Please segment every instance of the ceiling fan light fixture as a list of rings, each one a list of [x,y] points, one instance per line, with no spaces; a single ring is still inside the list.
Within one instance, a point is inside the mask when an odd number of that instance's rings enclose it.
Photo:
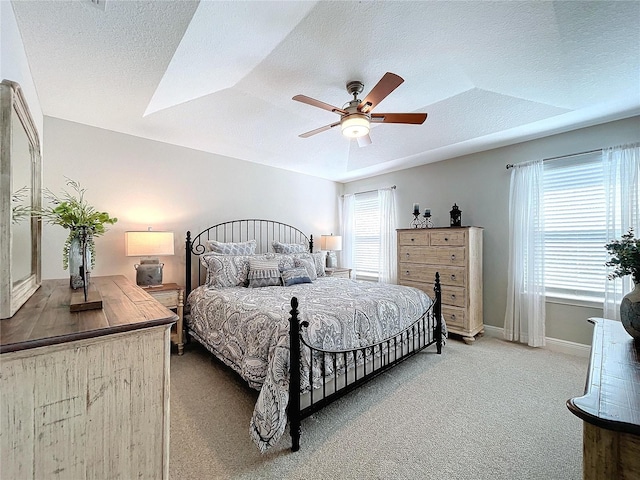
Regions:
[[[355,113],[344,116],[342,119],[341,124],[342,134],[347,137],[352,138],[358,138],[369,134],[370,130],[370,120],[367,115],[359,113]]]

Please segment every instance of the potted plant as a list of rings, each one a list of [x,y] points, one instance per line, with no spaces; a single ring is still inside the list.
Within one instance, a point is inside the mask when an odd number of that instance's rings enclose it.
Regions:
[[[622,235],[621,240],[614,240],[604,246],[611,257],[606,265],[614,268],[614,271],[607,276],[610,280],[623,277],[627,275],[631,275],[634,283],[634,289],[623,297],[620,307],[621,320],[626,330],[636,341],[640,341],[640,239],[634,238],[633,228],[630,228],[626,234]]]
[[[44,207],[36,214],[42,217],[48,224],[59,225],[69,230],[69,234],[65,242],[63,250],[63,268],[70,270],[70,283],[73,288],[79,288],[84,286],[84,281],[80,271],[80,265],[84,265],[81,246],[83,239],[86,243],[87,257],[92,269],[95,265],[95,247],[94,238],[106,233],[108,225],[114,225],[118,219],[110,216],[107,212],[100,212],[86,202],[85,195],[86,189],[81,186],[79,182],[67,178],[66,184],[72,191],[63,190],[61,195],[57,195],[45,188],[44,196],[50,205]],[[87,265],[87,275],[90,267]]]

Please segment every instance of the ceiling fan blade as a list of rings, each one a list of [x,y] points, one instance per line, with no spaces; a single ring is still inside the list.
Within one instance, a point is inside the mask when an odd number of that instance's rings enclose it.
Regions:
[[[371,138],[369,134],[359,137],[357,137],[357,140],[359,147],[364,147],[371,144],[372,142]]]
[[[318,133],[328,130],[336,126],[340,125],[340,121],[332,124],[321,127],[305,133],[299,135],[299,137],[303,138],[307,138]]]
[[[368,113],[402,83],[405,81],[399,76],[388,71],[377,84],[373,88],[365,98],[358,106],[358,110],[364,113]]]
[[[426,120],[428,113],[378,113],[374,114],[371,114],[371,123],[392,123],[415,124],[422,124]]]
[[[348,113],[342,109],[320,101],[304,95],[295,95],[292,99],[303,103],[323,109],[343,115],[345,115]]]

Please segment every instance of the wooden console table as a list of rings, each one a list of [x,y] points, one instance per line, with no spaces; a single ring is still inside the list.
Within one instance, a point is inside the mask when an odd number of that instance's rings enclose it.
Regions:
[[[91,282],[102,296],[103,309],[73,313],[68,310],[71,293],[68,280],[47,280],[10,320],[0,320],[0,478],[23,479],[121,478],[154,479],[168,478],[169,442],[169,375],[170,329],[177,316],[123,276],[92,277]]]
[[[640,480],[640,347],[624,329],[621,322],[599,318],[592,318],[588,320],[594,324],[594,331],[590,362],[584,396],[570,399],[566,403],[570,411],[583,420],[583,480]]]

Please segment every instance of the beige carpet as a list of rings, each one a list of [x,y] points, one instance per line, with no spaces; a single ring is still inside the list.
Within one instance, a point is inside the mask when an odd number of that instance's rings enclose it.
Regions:
[[[257,393],[246,386],[241,379],[197,345],[188,345],[183,356],[173,355],[171,359],[171,416],[170,473],[172,479],[385,479],[512,479],[581,480],[581,421],[566,409],[566,399],[583,393],[588,363],[586,359],[509,343],[495,338],[483,337],[470,346],[451,338],[440,355],[436,355],[432,347],[304,421],[300,452],[291,453],[289,432],[275,448],[262,456],[249,438],[249,421]]]

